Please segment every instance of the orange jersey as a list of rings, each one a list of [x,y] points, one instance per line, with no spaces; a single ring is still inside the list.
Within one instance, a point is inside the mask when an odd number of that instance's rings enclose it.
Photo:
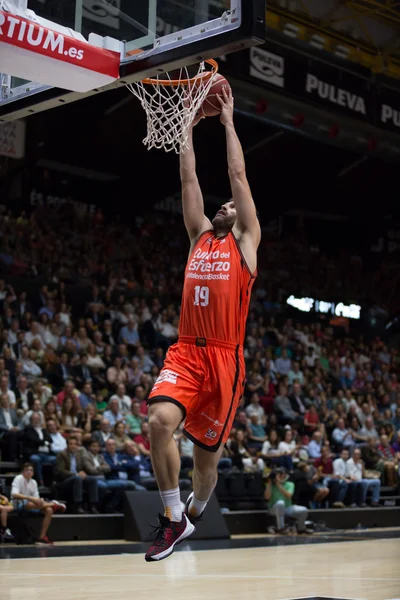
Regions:
[[[217,238],[213,231],[206,231],[199,238],[190,256],[186,267],[180,319],[179,336],[192,336],[202,338],[210,338],[236,344],[243,345],[251,292],[255,277],[250,271],[243,257],[238,242],[232,232],[221,238]]]

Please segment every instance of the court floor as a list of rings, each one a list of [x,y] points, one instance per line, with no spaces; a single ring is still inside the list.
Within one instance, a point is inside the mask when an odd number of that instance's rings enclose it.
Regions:
[[[145,563],[142,554],[124,552],[108,555],[106,545],[102,555],[92,554],[90,545],[86,546],[87,556],[53,556],[47,547],[38,551],[37,558],[4,558],[0,562],[0,596],[2,600],[88,600],[92,598],[99,600],[114,598],[121,600],[167,600],[181,598],[187,600],[203,599],[233,600],[237,599],[274,600],[309,598],[323,598],[377,600],[400,599],[400,539],[391,538],[312,544],[304,543],[293,546],[253,547],[198,551],[189,542],[169,558],[159,563]]]

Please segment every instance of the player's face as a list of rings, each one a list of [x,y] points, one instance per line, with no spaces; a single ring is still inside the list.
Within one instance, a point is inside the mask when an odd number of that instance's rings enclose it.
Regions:
[[[217,213],[212,221],[214,229],[221,231],[230,231],[235,223],[237,216],[236,209],[233,201],[229,201],[221,206],[220,210]]]

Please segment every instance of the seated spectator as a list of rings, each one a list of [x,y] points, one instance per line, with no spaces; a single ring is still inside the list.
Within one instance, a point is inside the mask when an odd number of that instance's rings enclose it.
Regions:
[[[30,425],[25,428],[23,432],[23,454],[24,460],[33,464],[34,468],[35,476],[40,485],[43,485],[43,464],[55,465],[56,458],[51,449],[52,440],[46,429],[42,428],[39,413],[32,413],[30,420]]]
[[[97,413],[102,414],[107,410],[108,406],[108,402],[106,399],[107,394],[105,394],[101,391],[96,392],[96,407]]]
[[[368,416],[365,420],[364,425],[360,430],[359,435],[362,441],[367,442],[369,438],[373,437],[378,438],[378,433],[375,428],[373,418]]]
[[[292,367],[288,373],[287,372],[289,385],[293,385],[297,383],[299,387],[303,386],[305,381],[303,372],[301,371],[299,362],[295,361],[293,362],[292,363]]]
[[[324,486],[328,486],[330,490],[331,505],[336,508],[344,508],[344,502],[348,489],[348,484],[345,480],[339,479],[339,477],[334,474],[333,463],[330,453],[329,447],[323,445],[321,452],[321,457],[315,460],[314,465],[321,477]]]
[[[307,451],[310,458],[316,459],[321,457],[321,453],[323,441],[322,435],[320,431],[315,431],[312,436],[312,438],[307,447]]]
[[[384,434],[380,436],[380,442],[378,446],[378,451],[380,455],[384,462],[386,482],[390,486],[394,486],[397,484],[397,480],[398,460],[396,456],[395,451],[389,443],[388,436]]]
[[[274,409],[277,414],[278,420],[282,425],[295,423],[297,422],[301,422],[302,418],[297,416],[296,412],[293,409],[290,401],[287,395],[287,387],[281,384],[279,387],[279,393],[276,397],[274,403]]]
[[[126,415],[126,422],[129,434],[134,436],[136,435],[140,435],[141,431],[141,426],[144,418],[140,414],[140,402],[137,401],[132,403],[132,412]]]
[[[299,382],[295,381],[293,385],[293,390],[292,394],[289,398],[291,405],[292,409],[297,417],[304,417],[307,411],[307,407],[309,406],[309,402],[302,393],[301,386]]]
[[[63,432],[68,434],[73,433],[81,430],[78,426],[78,421],[80,412],[80,407],[78,407],[76,402],[69,395],[63,403],[61,413],[61,427]]]
[[[32,409],[34,398],[32,391],[28,388],[28,379],[24,376],[20,376],[18,379],[15,395],[16,397],[16,403],[17,409],[22,409],[25,411]]]
[[[332,439],[336,444],[340,451],[345,448],[349,450],[349,453],[351,453],[355,445],[351,428],[346,430],[344,418],[340,418],[337,422],[336,427],[332,433]]]
[[[296,442],[294,438],[293,431],[289,426],[285,426],[284,435],[283,440],[279,443],[278,450],[282,452],[284,456],[289,456],[293,462],[297,447]],[[291,469],[293,471],[293,464]]]
[[[79,396],[79,403],[82,410],[85,411],[88,407],[90,404],[94,404],[95,400],[95,398],[93,394],[92,386],[91,382],[88,381],[84,383],[82,390]]]
[[[292,505],[292,498],[294,493],[295,487],[294,483],[289,481],[287,473],[284,468],[280,467],[272,472],[268,478],[265,493],[265,499],[267,500],[269,513],[276,517],[276,529],[277,533],[286,533],[285,522],[285,516],[289,517],[295,520],[298,533],[306,533],[306,522],[308,514],[308,510],[304,506]]]
[[[126,488],[123,481],[116,479],[107,479],[104,477],[111,472],[111,467],[109,466],[100,452],[100,445],[94,438],[89,442],[88,451],[84,454],[83,463],[83,468],[86,474],[97,479],[98,488],[103,492],[111,491],[110,495],[104,508],[105,512],[117,512],[121,507],[123,495],[123,492]]]
[[[66,505],[55,500],[48,502],[40,498],[36,481],[33,478],[34,470],[33,465],[29,463],[25,463],[22,468],[22,472],[13,479],[11,489],[11,496],[14,508],[19,516],[23,517],[30,513],[42,513],[43,517],[42,525],[38,540],[40,544],[47,545],[53,545],[53,542],[48,538],[47,534],[54,512],[65,512]]]
[[[121,357],[118,356],[114,358],[113,366],[107,369],[107,380],[108,384],[112,387],[112,386],[117,385],[121,383],[126,384],[128,380],[127,369],[123,366]]]
[[[361,426],[357,416],[354,416],[349,419],[350,424],[348,429],[351,432],[352,438],[356,444],[362,444],[363,442],[363,437],[360,432],[361,432]]]
[[[137,491],[144,491],[146,488],[139,484],[147,483],[153,486],[156,481],[151,471],[151,462],[149,458],[142,455],[134,441],[130,441],[125,444],[124,452],[119,455],[122,463],[127,465],[128,471],[130,474],[130,478],[134,480],[137,485]]]
[[[10,389],[10,381],[7,373],[0,376],[0,395],[8,397],[9,401],[10,408],[16,409],[16,396],[13,390]]]
[[[255,450],[261,451],[263,444],[267,438],[263,425],[259,422],[259,418],[257,414],[253,413],[250,418],[249,430],[248,435],[248,447]]]
[[[93,378],[90,370],[88,364],[88,357],[86,353],[82,353],[80,358],[80,362],[74,366],[74,376],[78,386],[81,387],[87,382],[93,383]]]
[[[42,370],[38,364],[34,360],[32,355],[27,346],[22,348],[21,364],[22,362],[22,373],[27,377],[29,381],[32,381],[38,377],[42,376]]]
[[[51,379],[56,387],[59,388],[63,387],[66,382],[70,380],[73,376],[73,369],[70,363],[68,354],[66,352],[62,352],[59,363],[54,365],[52,379]]]
[[[67,449],[59,453],[56,458],[55,477],[61,494],[66,495],[72,501],[76,514],[84,514],[83,503],[83,491],[87,492],[89,507],[89,511],[94,514],[98,514],[97,506],[99,502],[98,485],[96,478],[88,477],[83,467],[83,463],[84,455],[83,450],[79,448],[78,439],[74,436],[69,436],[67,443]]]
[[[247,438],[242,430],[237,430],[232,441],[230,442],[229,451],[233,466],[242,471],[253,472],[263,472],[264,468],[264,461],[256,456],[252,456],[248,450]]]
[[[25,427],[29,426],[32,414],[37,414],[39,417],[41,426],[44,427],[45,425],[45,417],[43,412],[41,409],[40,401],[38,400],[34,400],[32,407],[32,409],[27,411],[24,415],[21,420],[21,427]]]
[[[63,390],[57,394],[57,405],[62,406],[66,398],[70,397],[74,404],[79,405],[79,392],[75,389],[73,380],[67,380],[64,384]]]
[[[112,428],[116,425],[116,423],[120,421],[124,421],[124,417],[122,413],[119,409],[119,402],[115,398],[108,401],[108,409],[103,414],[104,419],[108,420]]]
[[[122,421],[118,421],[115,425],[111,437],[115,442],[116,451],[121,453],[126,443],[127,442],[131,441],[126,432],[126,424]]]
[[[257,424],[264,426],[266,425],[266,417],[265,412],[263,408],[260,404],[260,400],[259,396],[257,392],[253,392],[250,397],[250,402],[246,408],[246,414],[249,419],[254,413],[257,417]]]
[[[296,503],[305,506],[309,506],[316,508],[326,499],[329,494],[329,488],[325,487],[319,483],[319,478],[317,470],[306,462],[300,461],[293,473],[292,480],[295,485],[295,495]]]
[[[127,395],[125,385],[122,383],[117,385],[115,394],[111,396],[110,400],[118,400],[119,412],[125,415],[131,411],[131,406],[132,402],[130,396]]]
[[[16,411],[10,407],[9,399],[7,395],[0,395],[0,443],[2,451],[2,459],[4,460],[15,461],[17,454],[17,442],[20,429]]]
[[[61,412],[59,407],[56,403],[55,398],[50,397],[50,398],[46,403],[43,408],[43,412],[45,421],[46,422],[50,419],[54,420],[59,427],[61,423]]]
[[[0,493],[0,543],[9,542],[14,541],[14,537],[11,531],[7,526],[8,514],[13,511],[13,505],[6,496]]]
[[[144,456],[150,457],[151,453],[150,448],[149,423],[147,421],[143,421],[141,428],[141,435],[135,436],[134,440],[139,448],[140,453]]]
[[[314,404],[311,404],[308,408],[304,414],[304,432],[308,435],[312,435],[316,431],[321,431],[321,424],[320,419],[318,415],[317,410]]]
[[[99,427],[101,419],[99,415],[97,415],[95,404],[89,403],[84,413],[80,413],[78,423],[78,427],[82,429],[83,432],[86,439],[91,439],[92,435]]]
[[[233,426],[234,429],[239,430],[247,434],[249,430],[249,424],[247,416],[245,411],[243,410],[239,410],[236,415],[236,417]]]
[[[100,355],[94,343],[90,343],[87,349],[87,366],[92,370],[98,370],[100,371],[105,370],[106,367],[103,360]]]
[[[135,477],[139,469],[137,463],[134,464],[121,454],[116,452],[116,447],[114,439],[108,439],[106,443],[106,448],[104,454],[104,459],[110,467],[110,472],[107,476],[108,479],[114,480],[118,480],[124,483],[124,489],[131,490],[143,491],[144,488],[135,482]]]
[[[293,463],[292,456],[281,449],[279,447],[280,440],[277,431],[273,429],[269,432],[267,440],[263,444],[261,452],[261,456],[267,464],[271,463],[269,464],[285,467],[289,471],[293,471]]]
[[[112,434],[111,433],[111,427],[110,423],[107,419],[103,417],[99,424],[99,429],[93,432],[92,437],[94,439],[99,443],[101,451],[104,451],[107,440],[111,438]]]
[[[128,320],[128,322],[125,326],[120,329],[119,339],[120,343],[126,344],[130,348],[131,352],[136,351],[136,347],[140,341],[138,329],[135,319],[131,316]]]
[[[58,430],[59,426],[57,422],[50,418],[47,422],[47,431],[51,439],[50,451],[55,455],[56,455],[60,452],[64,451],[67,447],[67,442],[65,438]]]
[[[362,494],[360,506],[364,507],[367,506],[366,501],[368,490],[370,489],[372,493],[372,497],[371,506],[379,506],[379,501],[381,484],[379,479],[366,478],[364,466],[361,457],[361,450],[358,448],[354,448],[353,457],[348,460],[346,464],[348,477],[353,481],[359,482],[362,487]]]
[[[362,503],[362,488],[361,484],[349,475],[347,464],[349,457],[349,450],[346,448],[341,451],[340,457],[333,461],[333,472],[337,480],[346,482],[348,486],[347,493],[348,504],[353,508],[357,506],[357,501],[360,506]]]
[[[37,379],[33,384],[33,395],[34,399],[39,399],[42,407],[44,407],[49,400],[53,397],[52,391],[49,387],[45,386],[42,379]]]
[[[291,368],[291,364],[292,362],[290,358],[288,357],[287,350],[283,348],[281,356],[275,360],[275,366],[276,372],[280,375],[286,375],[290,372]]]

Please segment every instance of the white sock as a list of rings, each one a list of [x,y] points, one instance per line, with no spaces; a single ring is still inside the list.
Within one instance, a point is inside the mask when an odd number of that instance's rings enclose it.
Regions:
[[[201,501],[196,498],[195,494],[193,494],[189,507],[188,511],[191,516],[192,514],[192,517],[200,516],[201,514],[204,510],[209,500],[209,499],[205,501]]]
[[[178,522],[182,521],[182,509],[180,495],[180,490],[178,486],[177,488],[169,490],[164,491],[160,491],[161,498],[164,505],[164,513],[171,521]]]

